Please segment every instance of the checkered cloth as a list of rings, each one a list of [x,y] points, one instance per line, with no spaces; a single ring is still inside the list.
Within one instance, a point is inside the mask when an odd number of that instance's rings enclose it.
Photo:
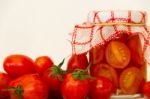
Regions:
[[[139,33],[141,39],[143,50],[146,55],[145,57],[150,60],[150,30],[146,24],[147,20],[147,16],[146,12],[138,11],[91,11],[88,15],[87,22],[84,23],[80,25],[76,25],[73,33],[72,34],[72,53],[75,54],[79,54],[87,52],[93,47],[96,47],[94,46],[105,44],[105,42],[111,40],[121,33],[125,33],[132,34]]]

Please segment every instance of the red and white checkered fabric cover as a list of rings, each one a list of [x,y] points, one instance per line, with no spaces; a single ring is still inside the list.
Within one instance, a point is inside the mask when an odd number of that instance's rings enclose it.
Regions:
[[[147,15],[145,12],[139,11],[91,11],[88,15],[87,22],[84,23],[80,25],[76,25],[73,33],[72,34],[72,50],[73,54],[79,54],[87,52],[93,47],[97,46],[98,45],[104,44],[105,42],[114,38],[119,34],[122,33],[126,33],[130,34],[139,33],[140,37],[141,37],[141,41],[143,45],[143,49],[146,59],[148,58],[150,61],[150,31],[148,28],[148,26],[144,25],[139,26],[133,25],[97,25],[95,24],[108,23],[121,23],[140,24],[146,24]]]
[[[87,20],[89,20],[87,21],[91,23],[95,23],[110,22],[119,22],[134,23],[146,23],[147,20],[147,16],[146,12],[138,11],[92,11],[90,12],[89,12]]]

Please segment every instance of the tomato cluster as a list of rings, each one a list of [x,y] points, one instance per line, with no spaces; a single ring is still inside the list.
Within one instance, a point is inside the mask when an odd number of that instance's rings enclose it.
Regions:
[[[114,39],[105,43],[105,45],[99,45],[93,48],[87,53],[77,55],[75,54],[71,55],[67,63],[67,69],[63,71],[62,67],[64,60],[57,65],[56,65],[50,57],[46,56],[40,56],[35,59],[35,61],[29,57],[25,55],[18,54],[12,55],[7,56],[3,62],[3,66],[6,73],[0,73],[0,99],[110,99],[111,95],[116,94],[129,94],[144,93],[148,98],[150,93],[150,83],[148,82],[145,83],[146,79],[145,72],[146,67],[145,62],[143,56],[142,45],[141,47],[140,39],[138,35],[129,36],[125,34],[121,34],[123,35],[119,35],[117,39]],[[89,58],[86,56],[89,55]]]
[[[118,94],[135,94],[141,92],[141,88],[142,84],[146,81],[146,63],[144,59],[143,54],[141,42],[138,34],[133,35],[121,34],[117,36],[117,38],[107,42],[106,43],[105,45],[101,45],[97,46],[91,50],[89,56],[93,65],[91,67],[91,75],[96,77],[98,76],[102,76],[107,78],[112,81],[113,84],[115,88],[115,92]]]
[[[97,77],[95,78],[90,76],[89,67],[90,65],[86,54],[74,55],[72,55],[69,59],[67,66],[67,70],[64,70],[61,68],[64,62],[64,59],[60,64],[56,65],[55,65],[53,61],[50,57],[46,56],[40,56],[35,59],[35,61],[29,57],[25,55],[17,54],[13,55],[10,55],[6,57],[3,63],[4,71],[5,69],[6,73],[0,73],[0,99],[84,99],[88,97],[91,97],[91,99],[95,99],[99,93],[99,97],[104,97],[104,99],[107,99],[112,94],[114,90],[113,85],[108,79],[101,77]],[[103,93],[102,89],[107,89]],[[97,87],[97,86],[101,86],[102,87]]]

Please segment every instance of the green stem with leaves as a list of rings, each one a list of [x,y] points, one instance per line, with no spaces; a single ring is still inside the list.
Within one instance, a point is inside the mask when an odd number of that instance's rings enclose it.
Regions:
[[[64,63],[65,59],[63,59],[62,62],[57,65],[53,65],[50,69],[52,71],[52,75],[51,73],[50,77],[55,77],[56,75],[61,82],[63,80],[63,78],[64,77],[60,76],[66,72],[61,69],[61,68]]]

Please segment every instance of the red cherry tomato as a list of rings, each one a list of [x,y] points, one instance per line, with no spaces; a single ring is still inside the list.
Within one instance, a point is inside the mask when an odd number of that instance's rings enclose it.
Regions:
[[[64,76],[64,72],[63,71],[61,68],[62,64],[63,66],[64,60],[57,66],[58,65],[54,65],[48,69],[43,73],[43,77],[42,77],[44,82],[48,85],[49,91],[49,96],[55,99],[62,99],[61,92],[60,91],[60,87]]]
[[[143,80],[142,74],[141,73],[139,69],[135,67],[131,67],[133,66],[129,67],[122,72],[120,76],[119,84],[121,89],[121,92],[124,94],[133,94],[137,93],[140,89],[140,86]]]
[[[127,43],[127,40],[129,36],[128,33],[124,32],[119,34],[115,37],[117,41],[120,41],[124,43]]]
[[[89,61],[93,63],[91,64],[97,64],[101,62],[103,60],[104,56],[104,49],[105,51],[104,46],[97,46],[93,48],[92,48],[89,53]]]
[[[53,91],[58,90],[59,90],[61,82],[58,78],[58,76],[51,77],[51,76],[53,73],[53,71],[49,70],[51,71],[46,71],[43,76],[43,81],[45,81],[49,87],[50,90],[55,90]]]
[[[11,86],[11,89],[9,91],[11,99],[34,99],[32,98],[37,99],[47,99],[48,97],[48,89],[45,83],[42,82],[39,76],[40,75],[32,74],[27,74],[29,75],[25,75],[18,78],[10,82],[9,86]]]
[[[86,68],[88,65],[88,60],[86,54],[82,54],[78,55],[75,54],[71,56],[68,62],[67,67],[68,70],[72,71],[76,69],[86,69]]]
[[[89,92],[89,86],[90,88],[89,84],[89,80],[87,79],[82,80],[75,78],[74,78],[72,73],[68,74],[66,78],[64,80],[61,86],[61,92],[62,94],[64,99],[85,99],[87,96]]]
[[[114,87],[111,81],[106,78],[102,77],[97,77],[96,79],[91,82],[90,95],[90,99],[110,99],[110,97],[113,93],[114,91]]]
[[[11,55],[5,58],[3,65],[5,70],[9,75],[13,77],[17,77],[21,76],[25,74],[34,73],[35,72],[34,68],[34,64],[32,59],[27,56],[23,55],[19,55],[15,54],[17,55]]]
[[[131,52],[131,59],[133,63],[137,66],[145,65],[144,64],[145,62],[143,54],[141,41],[139,35],[133,35],[129,37],[128,40],[127,44]]]
[[[35,61],[35,71],[36,69],[37,73],[42,74],[44,74],[42,73],[53,65],[53,62],[51,58],[47,56],[39,56],[41,57],[37,57]]]
[[[9,95],[8,91],[5,90],[7,90],[9,86],[8,86],[11,80],[10,76],[8,74],[0,72],[0,99],[7,99],[5,98],[9,97]]]
[[[45,71],[43,75],[43,80],[48,86],[50,91],[58,91],[60,88],[61,83],[63,79],[64,73],[62,69],[61,68],[62,64],[63,66],[64,60],[57,66],[58,65],[54,65]]]
[[[53,73],[53,71],[49,70],[45,72],[44,71],[43,77],[42,77],[44,82],[48,85],[49,91],[50,98],[51,97],[55,97],[57,99],[62,99],[61,92],[60,91],[60,87],[62,82],[58,77],[57,75],[56,75],[52,77],[51,76]],[[60,76],[62,76],[61,73]]]
[[[96,65],[92,65],[91,68],[91,74],[92,76],[97,77],[102,76],[107,78],[111,81],[112,81],[116,88],[118,85],[118,80],[117,73],[113,67],[107,64],[103,63],[100,63]]]
[[[47,71],[43,74],[43,80],[47,85],[49,89],[49,97],[51,97],[55,99],[62,99],[60,88],[62,83],[63,78],[63,74],[58,74],[57,74],[52,77],[51,75],[53,75],[53,71],[51,70]],[[60,81],[60,77],[59,79],[60,75],[62,77]],[[59,77],[57,76],[59,75]]]
[[[145,83],[144,82],[143,90],[143,94],[148,98],[146,99],[150,99],[150,81],[149,81]]]
[[[121,69],[126,67],[126,65],[127,67],[130,61],[130,56],[131,58],[130,53],[130,51],[128,47],[123,43],[119,41],[112,41],[107,45],[105,54],[107,63],[109,63],[112,67]]]

